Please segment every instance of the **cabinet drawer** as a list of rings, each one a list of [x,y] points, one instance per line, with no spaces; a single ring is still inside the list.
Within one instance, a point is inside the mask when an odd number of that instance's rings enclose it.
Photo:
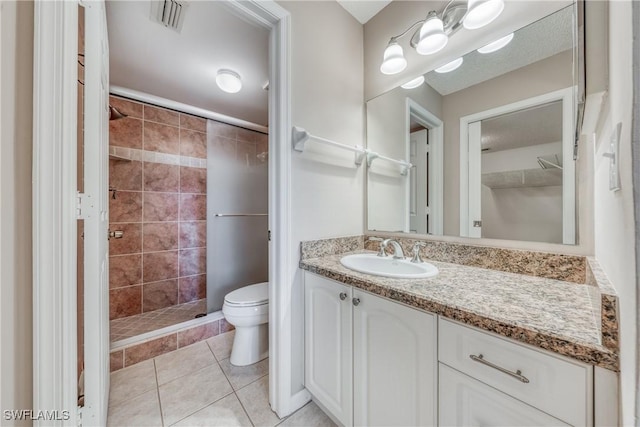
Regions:
[[[549,415],[449,367],[440,362],[439,375],[439,425],[467,427],[476,426],[508,426],[512,427],[541,426],[566,426],[568,425]]]
[[[439,322],[439,361],[570,424],[580,426],[592,424],[592,367],[528,347],[500,337],[446,320],[441,318]],[[525,382],[508,372],[514,373],[518,371]]]

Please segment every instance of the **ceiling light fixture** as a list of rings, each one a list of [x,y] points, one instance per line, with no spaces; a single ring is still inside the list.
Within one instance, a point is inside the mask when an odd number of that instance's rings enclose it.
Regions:
[[[484,54],[491,53],[501,49],[511,42],[514,36],[514,32],[508,35],[486,45],[481,48],[477,49],[477,52]]]
[[[240,91],[242,87],[242,83],[241,78],[239,74],[232,70],[226,69],[220,69],[217,73],[216,78],[216,82],[220,89],[228,93],[236,93]]]
[[[400,86],[404,89],[412,89],[417,87],[423,84],[426,78],[422,75]]]
[[[435,69],[435,72],[440,73],[447,73],[453,71],[461,66],[463,62],[463,57],[460,57],[440,67]]]
[[[397,41],[415,29],[410,41],[410,46],[414,48],[419,55],[430,55],[441,51],[447,44],[450,37],[463,26],[468,29],[480,28],[496,19],[504,9],[504,0],[450,0],[440,14],[434,10],[430,11],[425,19],[416,22],[399,35],[391,37],[383,55],[383,61],[379,70],[384,74],[390,75],[399,73],[407,67],[407,62],[402,48]]]
[[[477,29],[486,26],[498,17],[502,12],[504,8],[504,0],[468,0],[468,12],[464,18],[463,25],[466,29]]]

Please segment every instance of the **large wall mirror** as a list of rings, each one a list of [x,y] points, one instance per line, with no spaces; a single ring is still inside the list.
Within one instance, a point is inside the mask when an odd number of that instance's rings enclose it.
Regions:
[[[579,114],[577,99],[579,95],[577,25],[578,6],[573,3],[514,32],[505,46],[492,52],[471,51],[447,67],[426,73],[424,83],[412,88],[399,87],[367,101],[367,147],[370,152],[367,173],[367,229],[376,231],[516,240],[562,244],[576,244],[576,163],[574,159],[574,143]]]

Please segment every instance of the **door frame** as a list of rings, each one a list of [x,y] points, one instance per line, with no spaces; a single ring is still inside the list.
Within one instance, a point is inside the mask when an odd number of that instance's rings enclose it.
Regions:
[[[469,237],[472,226],[469,216],[469,197],[470,193],[469,182],[469,124],[496,116],[560,100],[562,101],[563,120],[562,129],[562,147],[563,159],[572,160],[563,162],[563,244],[576,244],[576,187],[574,148],[573,139],[575,134],[574,130],[575,124],[575,111],[574,100],[576,88],[572,86],[562,89],[469,115],[460,118],[460,219],[459,228],[461,237]]]
[[[429,228],[431,231],[430,235],[443,235],[443,229],[444,179],[443,175],[444,169],[443,163],[444,157],[444,122],[437,117],[411,98],[406,97],[406,146],[409,147],[410,143],[410,123],[412,115],[421,125],[428,129],[429,146],[430,152],[429,156],[431,163],[429,170],[429,181],[430,189],[429,193],[430,221]],[[407,185],[407,200],[409,200],[409,185]],[[407,160],[409,157],[409,153],[407,153]]]
[[[33,368],[34,410],[68,410],[70,417],[61,425],[78,426],[77,401],[76,266],[77,176],[76,172],[77,80],[77,2],[55,2],[36,0],[34,13],[33,228],[34,355]],[[270,288],[270,405],[281,416],[287,416],[310,400],[308,391],[292,392],[292,354],[290,300],[293,277],[291,253],[291,139],[290,48],[291,21],[289,12],[271,0],[262,1],[252,0],[245,2],[232,1],[228,4],[250,19],[270,29],[269,44],[270,48],[269,145],[269,227],[271,231],[269,272]]]

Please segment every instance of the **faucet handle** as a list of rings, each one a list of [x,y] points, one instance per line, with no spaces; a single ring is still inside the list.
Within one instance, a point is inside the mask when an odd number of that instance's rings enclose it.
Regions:
[[[413,256],[411,260],[411,262],[416,263],[422,263],[423,261],[420,255],[420,249],[421,247],[425,247],[427,246],[425,242],[415,242],[414,246],[413,247]]]
[[[384,243],[384,239],[376,237],[370,237],[369,236],[368,241],[380,242],[380,247],[379,251],[377,255],[380,257],[385,257],[387,256],[386,251],[386,246],[388,246]]]

